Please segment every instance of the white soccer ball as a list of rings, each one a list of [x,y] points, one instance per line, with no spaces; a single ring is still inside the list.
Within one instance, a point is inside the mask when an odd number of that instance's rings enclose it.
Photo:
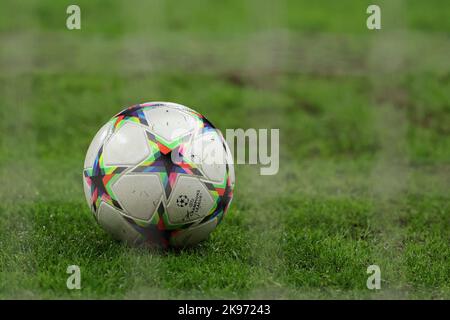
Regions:
[[[88,149],[84,165],[84,187],[86,199],[97,221],[104,229],[115,237],[133,245],[168,246],[181,247],[195,244],[206,238],[222,220],[231,203],[235,181],[232,157],[229,149],[221,133],[204,116],[189,108],[179,104],[164,102],[149,102],[130,107],[117,114],[99,130]]]

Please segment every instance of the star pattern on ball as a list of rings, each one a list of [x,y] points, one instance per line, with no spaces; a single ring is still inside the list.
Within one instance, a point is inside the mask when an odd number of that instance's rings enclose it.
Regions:
[[[134,229],[140,233],[142,237],[141,242],[149,244],[156,244],[166,248],[169,244],[171,235],[173,231],[167,230],[165,225],[163,216],[165,211],[164,207],[161,202],[158,208],[156,218],[155,216],[157,222],[155,224],[151,223],[146,225],[140,225],[136,223],[136,221],[128,217],[124,217],[130,224]]]
[[[124,110],[115,116],[114,127],[116,129],[120,127],[126,120],[131,121],[142,124],[143,125],[148,125],[148,123],[144,113],[144,108],[140,105],[139,104],[130,107]]]
[[[205,178],[201,171],[183,155],[183,140],[180,140],[176,146],[169,146],[163,143],[153,134],[147,131],[147,137],[149,142],[152,146],[153,152],[149,159],[143,162],[143,163],[133,170],[133,172],[140,173],[149,172],[158,173],[162,182],[165,191],[166,199],[169,199],[170,195],[179,175],[183,174]]]
[[[151,245],[157,245],[161,246],[165,248],[169,246],[172,237],[177,234],[180,230],[187,229],[194,224],[193,223],[189,223],[179,226],[175,229],[171,229],[168,225],[165,215],[165,209],[163,203],[161,202],[158,208],[157,213],[153,219],[152,223],[143,225],[138,224],[137,222],[129,217],[125,216],[125,220],[127,220],[134,229],[140,233],[142,237],[140,241],[141,243],[145,243]]]
[[[218,217],[218,223],[220,223],[223,218],[225,213],[226,213],[229,206],[233,197],[233,187],[230,176],[229,171],[229,166],[227,163],[226,170],[225,180],[223,184],[204,183],[206,187],[207,187],[211,194],[215,195],[216,203],[210,214],[203,219],[202,223],[211,219]]]
[[[88,185],[90,188],[91,204],[95,213],[97,211],[101,201],[106,202],[121,210],[122,208],[112,192],[111,186],[124,170],[128,169],[126,167],[110,166],[104,166],[103,159],[103,147],[101,147],[94,162],[93,168],[91,169],[84,170],[84,176]]]

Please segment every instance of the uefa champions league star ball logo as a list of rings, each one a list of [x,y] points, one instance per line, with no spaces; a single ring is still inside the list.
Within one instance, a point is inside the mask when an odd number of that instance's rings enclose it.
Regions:
[[[178,207],[186,207],[189,203],[189,198],[185,195],[181,195],[177,198],[176,203]]]

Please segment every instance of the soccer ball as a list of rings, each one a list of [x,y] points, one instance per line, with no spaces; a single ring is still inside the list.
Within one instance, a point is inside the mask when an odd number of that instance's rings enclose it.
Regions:
[[[132,106],[117,114],[98,131],[89,148],[85,159],[83,180],[86,199],[97,222],[114,237],[133,245],[145,245],[163,247],[181,247],[193,245],[205,239],[222,220],[231,203],[235,181],[232,157],[229,149],[220,131],[213,126],[203,115],[185,106],[167,102],[150,102]]]

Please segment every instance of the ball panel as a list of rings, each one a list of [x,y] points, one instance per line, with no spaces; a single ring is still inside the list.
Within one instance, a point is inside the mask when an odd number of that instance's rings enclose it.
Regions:
[[[146,107],[155,107],[155,108],[164,106],[167,107],[174,109],[195,113],[196,112],[192,109],[186,106],[179,104],[171,102],[155,101],[151,102],[146,102],[139,105],[145,108]]]
[[[171,194],[167,207],[167,212],[169,223],[177,224],[193,222],[203,218],[209,213],[213,206],[214,202],[207,189],[197,177],[184,176],[180,176],[177,181],[174,189]]]
[[[110,205],[104,202],[103,201],[100,205],[98,212],[98,222],[103,228],[117,239],[122,240],[130,244],[135,244],[141,237],[139,233],[127,222],[119,211]]]
[[[85,159],[84,165],[84,169],[91,168],[92,168],[96,157],[99,150],[102,144],[103,144],[111,130],[112,126],[112,122],[109,122],[103,126],[97,133],[93,139],[88,149]]]
[[[212,231],[216,228],[217,224],[217,218],[215,218],[210,220],[199,225],[193,226],[182,230],[175,234],[171,239],[171,245],[178,247],[190,246],[194,245],[207,238]]]
[[[139,174],[126,174],[121,177],[118,180],[112,187],[113,191],[119,200],[119,202],[129,216],[138,219],[146,221],[150,221],[157,209],[159,204],[163,197],[163,189],[158,175],[148,174],[143,175]]]
[[[197,120],[191,115],[187,113],[168,106],[163,106],[144,111],[146,116],[149,128],[154,133],[168,142],[171,142],[193,131],[197,126]]]
[[[221,138],[216,131],[208,131],[208,132],[201,134],[195,136],[192,142],[188,147],[186,151],[185,156],[193,161],[202,171],[207,178],[212,181],[217,183],[221,183],[224,181],[226,174],[226,167],[227,159],[226,150],[224,149],[223,142]]]
[[[127,122],[111,136],[105,144],[103,154],[105,166],[124,165],[128,165],[133,166],[144,160],[148,156],[150,152],[144,129],[143,129],[138,125],[131,122]]]

